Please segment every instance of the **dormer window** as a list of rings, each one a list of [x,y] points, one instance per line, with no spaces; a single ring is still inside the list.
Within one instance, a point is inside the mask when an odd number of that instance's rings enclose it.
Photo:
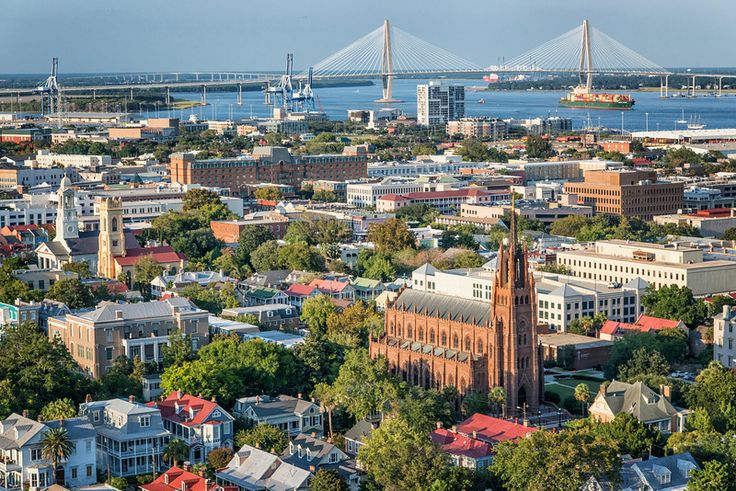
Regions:
[[[294,454],[294,446],[293,442],[289,442],[289,454],[292,455]]]
[[[310,461],[312,460],[312,454],[310,449],[307,449],[306,452],[307,460]]]
[[[92,414],[94,423],[95,422],[99,422],[100,418],[100,412],[98,411],[93,411]]]
[[[139,417],[139,423],[140,427],[150,427],[150,416],[143,416]]]
[[[329,463],[337,463],[338,461],[338,456],[337,452],[331,452],[329,456]]]
[[[299,446],[298,449],[298,457],[301,458],[303,457],[303,450],[301,446]]]

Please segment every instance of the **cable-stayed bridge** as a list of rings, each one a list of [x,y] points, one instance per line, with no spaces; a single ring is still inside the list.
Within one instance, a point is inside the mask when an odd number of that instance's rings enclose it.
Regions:
[[[492,71],[500,73],[579,73],[581,83],[590,86],[592,74],[623,74],[660,76],[662,96],[668,95],[668,78],[673,75],[688,76],[694,91],[697,77],[715,79],[721,88],[723,79],[736,78],[736,73],[673,73],[602,32],[590,26],[587,20],[577,27],[500,65],[480,65],[393,26],[387,19],[382,25],[329,56],[311,65],[312,78],[316,80],[371,78],[382,80],[383,101],[392,101],[392,83],[395,78],[407,77],[459,75]],[[284,76],[289,78],[288,82],[308,79],[308,71],[293,76],[289,67],[286,74],[239,72],[209,72],[138,74],[129,74],[130,79],[123,82],[105,82],[101,76],[99,84],[81,85],[68,84],[59,90],[65,92],[85,92],[94,94],[101,91],[162,89],[168,92],[174,88],[202,88],[202,99],[206,104],[206,87],[227,86],[239,87],[241,92],[244,85],[285,85]],[[42,86],[36,87],[0,89],[0,95],[16,95],[41,92]]]

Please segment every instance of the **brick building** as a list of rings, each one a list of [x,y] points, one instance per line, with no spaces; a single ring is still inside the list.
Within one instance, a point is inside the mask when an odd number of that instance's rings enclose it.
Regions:
[[[415,290],[404,290],[386,309],[384,335],[370,338],[371,357],[386,356],[392,371],[409,383],[425,387],[455,386],[462,397],[471,392],[487,393],[492,387],[500,386],[505,389],[507,410],[515,411],[517,407],[525,407],[536,412],[541,399],[542,385],[541,363],[536,330],[536,304],[533,275],[529,272],[526,250],[521,248],[517,241],[515,213],[511,214],[510,246],[501,246],[490,301],[483,300],[482,291],[477,299],[468,299]]]
[[[289,223],[289,218],[283,215],[276,213],[270,213],[260,217],[250,216],[240,220],[222,220],[210,222],[210,227],[215,237],[227,244],[235,244],[239,243],[241,233],[248,226],[263,226],[269,229],[277,240],[281,240],[285,236]]]
[[[671,214],[684,207],[684,184],[680,182],[658,181],[654,171],[632,170],[598,170],[596,171],[586,171],[584,175],[584,182],[566,182],[564,188],[566,194],[577,194],[579,203],[593,207],[596,213],[602,213],[632,217],[638,217],[650,221],[654,215]]]
[[[363,155],[312,155],[292,156],[285,147],[256,147],[252,158],[244,158],[196,160],[192,154],[172,154],[171,159],[171,176],[172,182],[183,184],[200,184],[204,186],[230,188],[233,192],[246,193],[246,186],[262,183],[268,183],[293,186],[298,189],[304,180],[331,180],[342,181],[367,177],[367,157]]]

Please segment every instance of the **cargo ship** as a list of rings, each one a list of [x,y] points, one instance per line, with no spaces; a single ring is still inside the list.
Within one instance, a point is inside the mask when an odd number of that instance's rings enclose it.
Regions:
[[[582,85],[577,87],[566,96],[560,99],[560,105],[564,107],[590,109],[627,110],[631,109],[636,101],[629,95],[623,94],[595,93],[585,86]]]

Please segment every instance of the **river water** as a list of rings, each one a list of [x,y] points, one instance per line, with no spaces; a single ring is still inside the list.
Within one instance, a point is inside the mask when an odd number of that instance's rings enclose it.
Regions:
[[[704,95],[693,98],[679,98],[659,99],[659,92],[631,92],[637,102],[631,111],[571,109],[558,107],[558,101],[565,93],[561,91],[477,91],[471,88],[484,85],[481,80],[461,81],[466,85],[466,115],[506,118],[531,118],[550,115],[572,118],[575,130],[591,126],[600,126],[620,130],[623,124],[625,131],[635,131],[646,130],[660,130],[684,129],[686,125],[675,121],[696,119],[708,128],[727,128],[736,127],[736,94],[730,93],[718,98]],[[174,111],[153,110],[145,112],[145,116],[177,117],[185,119],[194,114],[204,119],[237,119],[269,116],[271,107],[264,105],[262,93],[255,91],[243,92],[243,105],[236,105],[238,95],[234,92],[211,92],[207,94],[208,106]],[[316,88],[315,92],[325,112],[334,120],[345,120],[348,109],[373,109],[381,106],[373,101],[381,96],[380,84],[371,86]],[[404,102],[389,105],[403,110],[406,115],[416,115],[416,85],[426,80],[394,80],[394,98]],[[200,100],[200,94],[183,92],[172,94],[176,99]]]

